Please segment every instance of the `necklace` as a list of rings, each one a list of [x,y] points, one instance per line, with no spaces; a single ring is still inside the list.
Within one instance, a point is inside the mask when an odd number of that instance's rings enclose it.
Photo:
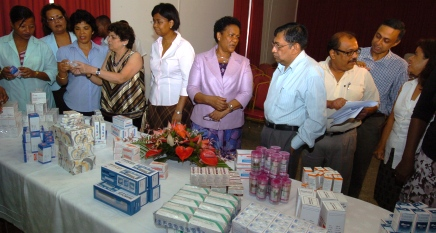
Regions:
[[[221,58],[223,64],[224,63],[228,63],[229,59],[231,55],[230,53],[230,56],[227,58],[223,56],[220,56],[218,53],[218,51],[216,51],[216,55],[217,55],[219,61]]]
[[[112,63],[113,67],[117,67],[129,50],[128,48],[125,53],[123,55],[119,60],[118,62],[115,62],[115,53],[114,51],[114,56],[112,58]]]

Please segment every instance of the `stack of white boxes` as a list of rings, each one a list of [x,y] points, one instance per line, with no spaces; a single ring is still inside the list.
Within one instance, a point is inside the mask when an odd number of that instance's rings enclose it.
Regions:
[[[321,190],[332,191],[336,193],[341,193],[343,179],[340,173],[328,167],[314,167],[313,171],[311,167],[303,167],[302,172],[302,187],[309,188],[315,190]]]
[[[184,185],[173,197],[154,213],[154,217],[155,225],[167,228],[168,233],[171,229],[184,232],[229,232],[232,220],[240,210],[241,206],[241,199],[232,195],[213,191],[196,186]]]
[[[287,232],[300,232],[323,233],[327,233],[328,230],[320,227],[307,221],[297,218],[282,214],[275,210],[271,208],[260,205],[261,204],[251,203],[243,210],[239,214],[232,222],[232,233],[264,233]]]
[[[251,154],[252,150],[244,150],[238,149],[237,152],[237,157],[235,163],[235,171],[237,171],[242,179],[248,179],[251,171]]]
[[[100,111],[95,111],[96,115],[92,115],[90,124],[94,129],[94,147],[98,148],[102,147],[106,147],[107,141],[106,132],[107,134],[106,123]]]
[[[65,111],[64,116],[59,123],[52,126],[53,135],[55,138],[55,147],[58,147],[57,151],[58,159],[58,164],[73,175],[85,172],[93,169],[95,165],[95,157],[92,151],[94,140],[94,128],[83,123],[83,115],[75,111]]]
[[[296,216],[301,219],[322,227],[328,229],[328,232],[344,232],[345,219],[346,215],[347,201],[344,195],[340,193],[335,193],[331,191],[321,190],[314,191],[316,190],[305,188],[298,188],[296,202]]]
[[[394,213],[389,215],[386,219],[382,219],[379,230],[380,233],[399,232],[426,233],[432,233],[436,232],[436,208],[430,208],[425,204],[421,202],[411,203],[407,203],[397,202],[396,207],[395,205]]]
[[[102,166],[101,171],[101,180],[104,181],[94,185],[94,198],[112,206],[130,215],[137,213],[142,208],[140,207],[150,202],[154,202],[160,198],[160,191],[159,176],[158,172],[146,166],[122,158],[121,160]]]
[[[238,172],[231,171],[227,168],[217,167],[191,167],[190,184],[201,187],[206,188],[219,192],[232,194],[238,196],[243,196],[243,187],[242,183],[241,178]]]
[[[167,179],[168,175],[168,164],[163,162],[153,161],[148,165],[151,167],[151,168],[159,172],[159,179],[163,180]]]
[[[26,104],[26,117],[23,117],[23,124],[24,126],[28,126],[28,114],[35,113],[37,113],[39,117],[40,123],[40,125],[47,129],[57,122],[59,115],[59,109],[57,108],[48,109],[47,104],[46,93],[42,91],[35,91],[30,93],[31,97],[31,103]]]
[[[119,137],[123,139],[128,138],[134,138],[138,136],[138,131],[137,127],[133,125],[132,119],[129,118],[121,115],[116,115],[118,116],[113,116],[112,121],[112,129],[111,131],[113,136]]]
[[[2,108],[3,113],[0,114],[0,138],[14,138],[18,137],[20,133],[22,128],[22,124],[21,122],[22,116],[21,112],[18,111],[18,103],[14,101],[9,101],[3,105],[3,110]]]

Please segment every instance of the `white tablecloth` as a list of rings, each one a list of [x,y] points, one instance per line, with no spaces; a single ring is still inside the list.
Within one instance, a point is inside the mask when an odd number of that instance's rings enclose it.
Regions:
[[[112,161],[112,137],[109,137],[107,148],[95,150],[97,165],[95,169],[86,173],[73,176],[59,166],[55,160],[48,164],[40,164],[36,162],[24,163],[21,139],[0,139],[0,217],[12,223],[27,233],[36,232],[127,232],[131,233],[138,232],[166,232],[164,228],[156,228],[153,221],[153,212],[161,207],[163,203],[167,201],[185,184],[189,183],[189,164],[169,161],[169,176],[167,180],[161,180],[161,199],[142,207],[141,211],[132,216],[126,214],[93,198],[93,185],[100,181],[100,166]],[[377,232],[381,218],[385,218],[390,212],[372,204],[347,196],[348,204],[345,232]],[[295,212],[296,190],[301,184],[297,180],[292,183],[291,198],[288,204],[271,205],[267,201],[258,203],[274,208],[283,213],[293,216]],[[257,202],[256,198],[248,194],[248,181],[244,180],[244,196],[242,200],[242,208],[253,202]]]

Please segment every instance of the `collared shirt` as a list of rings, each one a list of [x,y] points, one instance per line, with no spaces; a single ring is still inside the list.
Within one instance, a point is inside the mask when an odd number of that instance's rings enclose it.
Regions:
[[[68,107],[74,110],[82,112],[91,112],[100,108],[101,87],[91,82],[91,80],[87,79],[85,75],[75,75],[69,71],[68,76],[68,83],[66,91],[64,95],[64,100]],[[79,61],[95,67],[101,68],[108,51],[108,47],[98,45],[93,42],[87,58],[79,47],[77,41],[76,41],[71,44],[60,48],[57,53],[57,61],[60,62],[65,59],[72,61]]]
[[[0,86],[4,87],[9,97],[9,101],[18,101],[19,110],[25,113],[26,111],[26,104],[30,103],[30,93],[34,91],[42,91],[46,92],[48,107],[52,108],[55,106],[52,92],[50,88],[51,84],[55,81],[57,73],[57,65],[55,57],[47,44],[32,36],[29,40],[28,43],[24,59],[23,67],[27,67],[35,71],[45,72],[51,80],[47,82],[37,78],[21,78],[19,77],[12,80],[0,79]],[[0,67],[5,67],[10,66],[21,67],[19,56],[13,37],[13,31],[9,34],[0,38]]]
[[[329,65],[330,57],[329,57],[324,61],[318,62],[324,71],[324,79],[327,96],[327,100],[333,101],[338,98],[343,98],[349,101],[374,101],[379,102],[379,94],[372,77],[366,68],[361,68],[355,65],[352,69],[345,72],[338,82],[330,69]],[[328,132],[343,132],[357,127],[362,124],[360,120],[349,119],[345,123],[338,125],[331,126],[333,119],[328,119],[326,127]],[[338,110],[327,108],[327,118]]]
[[[40,39],[41,40],[45,42],[50,48],[52,50],[55,57],[58,50],[58,46],[54,35],[53,32],[52,33]],[[53,82],[53,86],[52,84],[51,89],[53,91],[56,91],[60,89],[60,87],[57,82]],[[71,42],[73,42],[77,40],[77,38],[73,32],[69,32],[69,37],[70,35]]]
[[[153,106],[171,106],[178,103],[180,96],[188,96],[186,89],[188,84],[188,80],[191,67],[195,57],[194,49],[188,41],[181,37],[180,33],[176,31],[177,36],[163,56],[161,56],[163,51],[162,42],[162,37],[159,37],[152,45],[152,51],[150,57],[151,79],[151,88],[149,100]]]
[[[369,71],[373,77],[375,83],[379,92],[380,98],[380,105],[378,111],[386,115],[390,114],[399,91],[402,85],[408,80],[408,76],[407,69],[408,65],[406,61],[397,55],[389,51],[387,55],[380,60],[374,61],[370,51],[370,47],[362,48],[362,49],[358,59],[366,63],[366,66],[371,69]]]
[[[324,134],[326,122],[326,92],[324,84],[324,72],[317,62],[302,51],[285,71],[285,66],[279,64],[275,71],[269,88],[267,97],[264,103],[264,111],[266,119],[271,122],[277,124],[285,124],[299,127],[298,133],[292,140],[291,144],[292,148],[297,149],[306,143],[309,147],[313,147],[315,139]]]

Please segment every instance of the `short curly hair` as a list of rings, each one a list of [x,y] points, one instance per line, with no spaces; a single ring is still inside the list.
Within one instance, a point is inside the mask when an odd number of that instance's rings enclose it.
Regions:
[[[128,42],[126,45],[126,47],[131,50],[135,41],[135,37],[134,30],[126,23],[119,21],[109,25],[108,30],[109,32],[113,32],[119,37],[121,41],[128,40]]]
[[[86,10],[78,9],[70,16],[70,30],[73,31],[74,31],[75,24],[76,25],[82,22],[84,22],[90,25],[92,29],[93,32],[97,32],[96,20],[95,20],[94,16],[87,11]]]
[[[218,43],[218,39],[216,35],[218,31],[219,32],[223,32],[227,26],[231,25],[235,25],[238,26],[239,30],[241,28],[241,24],[239,20],[236,18],[229,16],[225,16],[216,21],[214,25],[214,38],[216,42],[217,43]]]

